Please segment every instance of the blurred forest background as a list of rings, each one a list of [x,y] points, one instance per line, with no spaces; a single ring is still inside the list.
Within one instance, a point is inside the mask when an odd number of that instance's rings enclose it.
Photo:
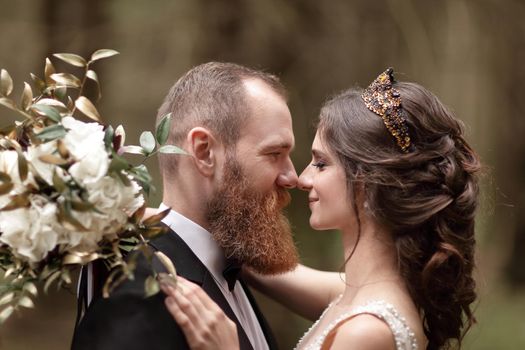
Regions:
[[[44,58],[58,52],[76,53],[86,57],[99,48],[116,48],[122,55],[96,64],[104,95],[98,106],[105,121],[113,125],[124,124],[128,132],[127,143],[137,143],[140,131],[153,129],[156,111],[169,88],[180,75],[195,65],[212,60],[231,61],[278,74],[289,90],[297,147],[293,157],[298,173],[308,164],[314,122],[321,104],[326,97],[354,84],[365,86],[389,65],[396,69],[398,79],[419,82],[437,94],[467,125],[468,138],[480,155],[486,167],[482,201],[477,228],[479,246],[477,277],[480,296],[476,313],[479,322],[467,337],[464,349],[525,349],[525,216],[523,212],[525,194],[525,0],[287,0],[155,0],[149,1],[127,0],[0,0],[0,67],[9,71],[15,82],[15,93],[21,93],[24,81],[30,81],[30,71],[42,77]],[[75,297],[73,292],[61,291],[39,298],[36,308],[16,315],[0,328],[0,349],[68,349],[75,320]],[[342,263],[338,233],[312,232],[308,225],[309,213],[305,194],[294,189],[289,215],[296,231],[296,240],[305,264],[323,269],[339,270]],[[283,308],[259,296],[283,350],[290,349],[309,325],[307,321],[292,315]],[[8,110],[0,108],[0,126],[12,117]],[[156,162],[152,161],[149,166],[160,189]],[[160,202],[161,195],[158,191],[149,201],[155,206]],[[53,59],[59,70],[72,70]]]

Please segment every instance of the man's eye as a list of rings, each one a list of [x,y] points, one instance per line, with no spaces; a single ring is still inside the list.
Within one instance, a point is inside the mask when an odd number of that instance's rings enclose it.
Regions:
[[[311,164],[311,165],[319,169],[323,169],[326,165],[324,162],[320,161],[316,162]]]

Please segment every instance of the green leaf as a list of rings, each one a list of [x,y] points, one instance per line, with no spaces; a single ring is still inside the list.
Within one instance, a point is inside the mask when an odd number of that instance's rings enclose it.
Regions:
[[[128,161],[124,158],[117,155],[113,155],[109,167],[109,171],[117,172],[121,172],[122,170],[126,170],[130,168],[130,165]]]
[[[18,305],[23,307],[30,308],[34,308],[34,304],[32,300],[27,296],[23,296],[18,302]]]
[[[52,125],[43,129],[41,132],[36,135],[39,139],[45,142],[59,138],[61,138],[65,136],[67,132],[65,128],[61,125],[56,124],[58,125]]]
[[[13,306],[9,306],[0,312],[0,324],[4,323],[10,316],[13,312],[14,311],[14,307]]]
[[[164,145],[166,142],[168,138],[170,130],[172,116],[171,113],[169,113],[163,117],[157,127],[156,132],[156,137],[157,141],[160,145]]]
[[[59,85],[68,87],[79,88],[81,85],[81,81],[77,77],[72,74],[68,73],[56,73],[50,75],[50,78],[54,81]]]
[[[61,118],[60,113],[53,107],[46,105],[38,104],[34,104],[31,108],[31,109],[36,111],[39,115],[43,115],[48,117],[52,120],[56,122],[60,122]]]
[[[68,107],[63,103],[55,99],[49,98],[43,98],[45,99],[41,99],[34,105],[40,105],[51,106],[55,108],[59,111],[64,113],[69,111]],[[59,89],[55,89],[55,93],[57,90]]]
[[[8,72],[4,69],[3,68],[0,72],[0,95],[6,96],[10,95],[13,89],[13,82],[11,77]]]
[[[136,154],[145,155],[145,152],[143,148],[139,146],[129,145],[128,146],[124,146],[119,149],[119,154],[127,153],[132,154]]]
[[[187,155],[188,153],[184,150],[176,146],[172,145],[164,145],[159,148],[159,152],[161,153],[170,154],[180,154]]]
[[[85,97],[81,96],[75,101],[75,105],[77,109],[78,109],[84,114],[90,118],[96,121],[100,121],[100,116],[97,110],[91,101],[89,100]]]
[[[140,144],[141,146],[147,154],[151,153],[155,148],[156,144],[155,138],[154,138],[153,134],[149,131],[143,131],[140,137]]]
[[[101,49],[96,51],[92,54],[90,62],[93,62],[102,59],[111,57],[120,53],[116,51],[111,49]]]
[[[144,285],[145,291],[145,298],[150,297],[156,294],[160,291],[160,287],[158,281],[152,276],[148,276],[145,281],[145,287]]]
[[[51,79],[51,75],[55,74],[56,71],[53,65],[49,59],[50,58],[46,58],[45,63],[45,74],[44,72],[45,77],[45,81],[46,85],[53,85],[54,83],[55,82]]]
[[[112,126],[110,125],[105,129],[104,142],[104,143],[106,147],[112,149],[113,147],[114,130]]]
[[[65,62],[74,66],[81,67],[85,67],[87,64],[86,60],[82,57],[78,55],[74,54],[66,53],[58,53],[52,55]]]
[[[25,82],[24,83],[24,88],[21,99],[21,107],[23,110],[27,110],[31,103],[33,98],[33,95],[32,90],[29,84]]]

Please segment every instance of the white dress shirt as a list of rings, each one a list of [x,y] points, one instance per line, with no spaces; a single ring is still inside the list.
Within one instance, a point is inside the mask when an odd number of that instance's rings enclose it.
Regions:
[[[223,252],[209,232],[205,229],[176,211],[172,210],[162,221],[178,234],[210,272],[213,278],[242,326],[254,349],[259,350],[265,350],[269,349],[268,345],[261,327],[250,303],[240,283],[236,283],[234,289],[230,292],[227,282],[222,274],[224,269],[226,260]],[[167,206],[161,203],[159,211],[167,209]]]

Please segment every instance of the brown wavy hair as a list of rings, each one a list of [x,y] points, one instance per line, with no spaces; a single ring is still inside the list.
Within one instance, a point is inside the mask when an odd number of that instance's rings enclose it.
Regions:
[[[415,83],[400,82],[393,85],[400,93],[413,145],[411,152],[404,154],[387,130],[380,117],[367,109],[361,97],[362,90],[357,88],[345,91],[326,102],[321,110],[318,128],[321,138],[337,156],[345,170],[352,202],[356,203],[354,186],[357,181],[364,185],[364,198],[368,214],[392,232],[397,250],[399,268],[413,300],[423,315],[424,330],[429,342],[427,349],[447,349],[455,343],[460,345],[464,335],[475,321],[472,310],[472,304],[476,299],[475,282],[473,278],[475,238],[475,214],[478,203],[478,173],[480,169],[480,159],[465,140],[463,124],[429,91]],[[358,207],[354,205],[355,215],[359,218]]]

